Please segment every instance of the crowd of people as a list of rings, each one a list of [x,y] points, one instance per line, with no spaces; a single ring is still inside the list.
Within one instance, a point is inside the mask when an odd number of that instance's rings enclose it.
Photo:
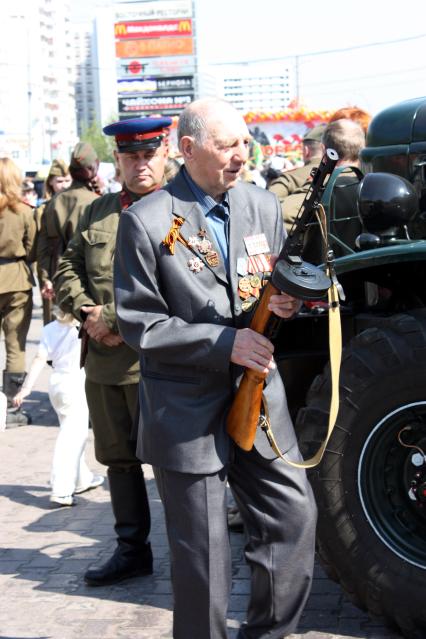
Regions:
[[[121,190],[101,193],[97,176],[100,159],[87,141],[76,144],[68,164],[54,159],[45,186],[45,199],[35,208],[30,186],[11,159],[0,158],[0,320],[7,350],[2,389],[8,400],[6,428],[31,422],[22,407],[42,368],[50,362],[49,398],[61,425],[52,459],[51,500],[53,506],[74,507],[77,494],[102,485],[104,478],[89,470],[83,456],[90,422],[97,461],[106,467],[117,541],[113,555],[83,575],[87,586],[102,586],[154,572],[154,559],[150,543],[150,510],[141,463],[151,463],[164,508],[170,548],[174,602],[173,639],[226,637],[226,612],[231,583],[228,526],[230,522],[247,534],[246,558],[252,575],[248,615],[238,634],[239,639],[279,639],[294,632],[310,591],[313,571],[316,507],[304,470],[286,464],[274,454],[260,428],[252,451],[243,451],[227,436],[226,418],[244,368],[266,377],[264,392],[275,437],[288,458],[297,463],[301,459],[271,341],[250,328],[250,318],[278,254],[309,187],[312,175],[326,148],[335,148],[350,177],[364,143],[368,114],[357,108],[338,111],[329,121],[307,130],[302,143],[303,165],[268,178],[263,189],[256,186],[250,163],[251,138],[243,118],[228,102],[206,98],[190,104],[180,116],[177,134],[180,159],[169,159],[169,117],[137,118],[107,125],[103,132],[116,140],[115,158]],[[43,303],[44,326],[37,352],[26,377],[25,346],[31,318],[36,273]],[[268,309],[280,318],[293,318],[302,302],[286,294],[271,296]],[[231,513],[226,506],[228,485],[237,505]]]

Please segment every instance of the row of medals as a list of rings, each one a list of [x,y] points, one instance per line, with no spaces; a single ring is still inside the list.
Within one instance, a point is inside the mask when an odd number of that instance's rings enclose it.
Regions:
[[[207,233],[204,229],[200,229],[197,236],[190,236],[188,239],[188,246],[200,252],[208,264],[212,267],[217,267],[219,264],[219,257],[217,252],[213,249],[212,244],[207,237]],[[190,269],[198,273],[204,266],[202,262],[199,258],[193,258],[187,262]]]
[[[258,301],[260,297],[260,292],[267,282],[270,276],[270,273],[258,273],[260,274],[247,275],[240,278],[238,282],[238,291],[240,299],[242,300],[241,307],[244,312],[248,312],[252,310],[254,306]]]
[[[261,273],[257,274],[247,275],[240,278],[238,284],[238,290],[239,296],[242,301],[241,307],[244,312],[249,312],[260,298],[260,292],[270,276],[270,273]],[[219,258],[217,252],[213,250],[211,242],[207,239],[205,230],[201,228],[197,236],[191,236],[188,240],[188,245],[197,250],[203,255],[209,265],[215,268],[219,263]],[[198,264],[199,258],[192,258],[188,263],[191,269],[197,271],[202,270],[203,263]],[[197,264],[195,266],[195,260],[197,260]]]

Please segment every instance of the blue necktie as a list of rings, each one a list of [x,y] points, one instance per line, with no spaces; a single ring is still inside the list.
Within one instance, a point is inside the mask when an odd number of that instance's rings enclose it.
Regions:
[[[227,272],[229,272],[228,255],[228,229],[229,215],[222,204],[218,204],[209,211],[207,217],[212,229],[226,267]]]

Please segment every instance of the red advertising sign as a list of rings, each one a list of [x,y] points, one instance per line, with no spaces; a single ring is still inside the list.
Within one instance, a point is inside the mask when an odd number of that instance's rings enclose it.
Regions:
[[[122,58],[154,57],[180,55],[192,55],[193,51],[193,37],[163,37],[159,38],[132,40],[122,40],[116,42],[116,58]]]
[[[192,35],[192,19],[176,19],[174,20],[162,20],[125,22],[120,22],[115,24],[115,37],[120,40],[125,39],[156,38],[164,36],[173,36]]]

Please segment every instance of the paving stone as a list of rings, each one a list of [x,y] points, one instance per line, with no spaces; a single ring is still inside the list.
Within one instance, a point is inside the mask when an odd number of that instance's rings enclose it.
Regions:
[[[51,459],[58,430],[55,425],[58,421],[48,401],[47,386],[50,370],[46,367],[38,381],[28,407],[35,419],[34,425],[3,431],[0,435],[2,462],[0,466],[0,639],[171,639],[172,613],[169,555],[163,512],[150,466],[143,466],[152,512],[152,529],[151,540],[154,556],[154,575],[130,580],[119,585],[102,588],[90,588],[84,584],[83,574],[89,566],[97,565],[109,558],[115,547],[115,537],[107,484],[79,496],[77,505],[72,508],[51,508],[49,480]],[[402,639],[375,620],[371,619],[351,604],[338,585],[330,580],[317,561],[312,591],[301,620],[300,630],[287,639]],[[250,570],[244,562],[244,535],[232,533],[230,537],[233,565],[232,572],[233,586],[229,606],[228,639],[236,639],[239,625],[244,619],[250,586]],[[41,329],[41,310],[36,306],[31,326],[27,357],[28,362],[32,359]],[[105,468],[96,462],[93,451],[93,434],[90,430],[87,448],[87,458],[90,468],[105,476]],[[0,358],[4,357],[4,349],[0,341]]]

